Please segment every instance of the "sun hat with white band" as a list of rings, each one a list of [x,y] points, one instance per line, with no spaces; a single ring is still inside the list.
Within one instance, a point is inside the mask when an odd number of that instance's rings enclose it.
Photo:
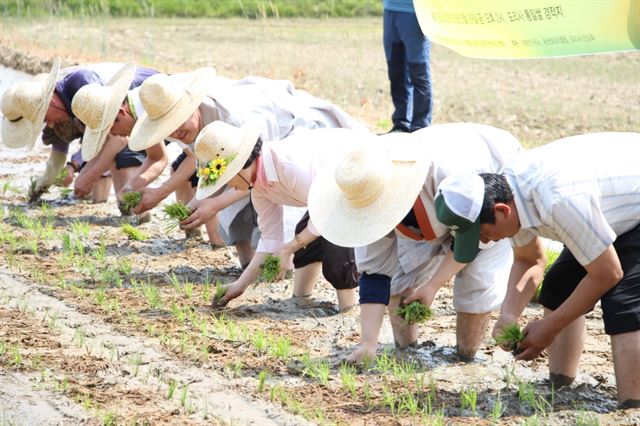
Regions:
[[[52,66],[48,74],[41,74],[28,81],[13,85],[3,93],[0,108],[3,113],[1,135],[1,140],[8,148],[20,148],[25,147],[32,149],[44,125],[44,120],[54,91],[60,68],[61,59],[57,57],[53,59]]]
[[[88,161],[95,157],[100,151],[117,116],[119,110],[135,75],[135,64],[126,64],[114,75],[106,85],[91,83],[80,88],[72,99],[72,110],[74,114],[86,127],[82,138],[81,151],[83,160]]]
[[[469,263],[476,257],[480,246],[480,214],[484,200],[485,188],[484,180],[477,174],[460,174],[448,176],[439,184],[435,201],[436,218],[454,233],[455,240],[454,245],[454,259],[461,263]]]
[[[199,180],[196,194],[197,200],[209,197],[220,189],[241,171],[257,142],[265,122],[258,118],[248,120],[241,128],[221,121],[214,121],[203,128],[196,139],[194,149],[195,154],[198,160],[198,172]]]
[[[212,83],[212,79],[216,76],[216,70],[212,67],[204,67],[191,72],[175,74],[170,76],[163,74],[157,74],[149,78],[141,85],[139,95],[145,111],[138,119],[130,135],[129,146],[131,150],[138,151],[145,149],[160,142],[176,130],[189,118],[202,102]]]
[[[322,171],[315,178],[309,191],[308,204],[310,218],[322,236],[334,244],[345,247],[357,247],[369,244],[381,238],[395,228],[411,209],[425,181],[428,171],[425,150],[419,140],[409,134],[399,134],[392,138],[388,135],[383,138],[377,137],[374,141],[352,149],[338,162],[336,167]]]

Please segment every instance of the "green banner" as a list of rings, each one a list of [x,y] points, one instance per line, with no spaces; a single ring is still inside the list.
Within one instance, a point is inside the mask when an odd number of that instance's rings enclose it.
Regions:
[[[445,0],[414,0],[415,9],[422,29],[432,42],[441,44],[464,56],[493,59],[539,58],[634,50],[640,50],[640,0]]]

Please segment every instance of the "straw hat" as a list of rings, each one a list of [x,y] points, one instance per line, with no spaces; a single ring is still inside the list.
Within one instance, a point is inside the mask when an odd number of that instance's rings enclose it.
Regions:
[[[194,151],[198,160],[198,170],[199,180],[196,195],[197,199],[207,198],[216,192],[240,172],[248,159],[260,135],[264,122],[259,119],[253,119],[246,122],[243,127],[239,128],[221,121],[214,121],[203,128],[196,139]]]
[[[126,64],[116,73],[106,85],[91,83],[83,86],[75,94],[72,101],[72,109],[75,116],[85,125],[85,129],[82,140],[82,156],[85,161],[89,161],[99,153],[114,121],[135,75],[135,64]]]
[[[317,175],[311,186],[308,199],[308,207],[311,220],[322,236],[334,244],[345,247],[357,247],[366,245],[378,240],[395,228],[411,209],[427,176],[428,166],[423,143],[409,134],[392,134],[377,138],[376,144],[358,147],[349,151],[333,169],[324,170]]]
[[[61,59],[56,57],[53,61],[50,73],[39,75],[29,81],[17,84],[12,86],[4,92],[0,106],[3,115],[1,135],[3,143],[10,148],[33,147],[43,127],[44,119],[50,103],[58,76]]]
[[[212,67],[204,67],[191,72],[176,74],[169,76],[165,74],[157,74],[147,79],[140,87],[140,98],[145,111],[138,119],[132,131],[129,142],[130,150],[139,151],[145,149],[162,141],[182,125],[198,107],[202,102],[212,78],[216,76],[216,70]]]

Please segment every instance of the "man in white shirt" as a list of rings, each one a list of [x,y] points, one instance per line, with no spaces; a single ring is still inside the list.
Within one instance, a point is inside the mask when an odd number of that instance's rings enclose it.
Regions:
[[[494,337],[508,324],[516,322],[542,277],[546,261],[540,236],[562,242],[566,246],[546,275],[540,299],[546,311],[543,319],[530,322],[524,329],[525,338],[519,345],[521,352],[516,359],[531,360],[548,347],[550,380],[558,386],[570,384],[576,376],[586,334],[584,316],[600,299],[606,333],[611,336],[619,405],[625,408],[640,407],[640,370],[637,365],[640,355],[640,173],[637,162],[640,151],[640,133],[596,133],[566,138],[526,152],[512,162],[499,174],[453,176],[441,183],[435,203],[439,220],[456,231],[455,254],[469,261],[478,250],[479,241],[486,242],[512,237],[515,259],[500,317],[494,328]]]

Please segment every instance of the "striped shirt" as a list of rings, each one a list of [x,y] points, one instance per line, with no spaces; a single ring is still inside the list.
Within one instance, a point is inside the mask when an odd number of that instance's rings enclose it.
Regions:
[[[512,239],[516,246],[527,245],[536,235],[562,242],[582,265],[590,264],[607,249],[618,236],[640,224],[640,168],[637,163],[640,156],[640,133],[595,133],[565,138],[541,147],[527,151],[506,167],[503,171],[513,191],[521,227],[520,231]]]

